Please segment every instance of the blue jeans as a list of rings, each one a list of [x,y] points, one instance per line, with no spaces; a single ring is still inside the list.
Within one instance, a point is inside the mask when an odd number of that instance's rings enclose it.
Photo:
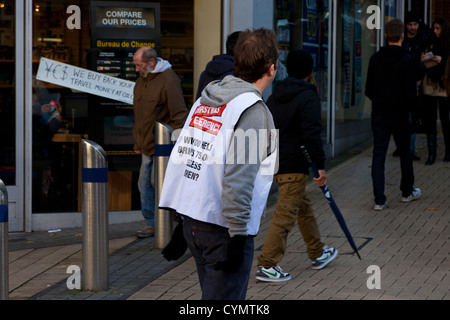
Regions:
[[[254,237],[248,236],[244,250],[244,261],[239,270],[235,273],[229,273],[222,270],[215,270],[214,268],[217,262],[226,260],[227,256],[228,245],[230,240],[228,229],[217,225],[203,222],[183,216],[183,224],[184,236],[192,253],[196,263],[199,280],[202,291],[202,300],[244,300],[246,296],[249,278],[253,260],[254,248]]]
[[[147,226],[154,226],[155,195],[155,190],[151,182],[153,162],[153,156],[147,156],[142,153],[142,161],[140,169],[139,177],[138,182],[138,186],[140,193],[141,203],[141,207],[142,213],[145,219]]]
[[[412,160],[410,149],[409,119],[406,117],[402,118],[379,116],[372,116],[371,122],[374,140],[372,164],[372,172],[371,172],[373,183],[374,199],[376,204],[380,205],[386,203],[385,188],[385,164],[386,156],[391,136],[393,136],[399,154],[401,175],[400,188],[403,198],[408,196],[413,192],[414,176]]]

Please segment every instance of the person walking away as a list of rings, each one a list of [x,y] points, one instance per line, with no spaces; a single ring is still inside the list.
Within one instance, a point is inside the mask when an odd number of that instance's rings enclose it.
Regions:
[[[437,154],[437,111],[439,107],[439,113],[445,146],[445,152],[443,161],[450,162],[450,122],[449,118],[450,102],[450,98],[445,88],[444,80],[448,78],[448,70],[447,66],[450,54],[450,32],[447,20],[438,17],[433,24],[433,28],[435,36],[428,48],[426,53],[422,55],[422,63],[425,69],[425,77],[423,81],[425,104],[429,110],[426,118],[427,142],[429,155],[425,165],[430,165],[434,164]]]
[[[404,25],[398,18],[386,23],[386,37],[389,45],[383,47],[370,58],[365,91],[366,96],[372,101],[371,123],[374,141],[371,172],[373,184],[373,190],[375,203],[374,210],[380,211],[388,206],[385,192],[385,161],[391,135],[399,152],[401,175],[400,188],[402,195],[401,202],[408,202],[418,199],[421,194],[421,190],[414,187],[414,172],[410,149],[410,108],[416,96],[416,86],[413,57],[401,47],[404,36]]]
[[[241,31],[236,31],[227,36],[226,47],[226,53],[224,54],[215,55],[211,61],[207,64],[205,69],[200,75],[196,98],[196,100],[201,97],[201,94],[206,85],[215,80],[222,80],[225,76],[229,75],[233,75],[234,61],[234,49],[238,38]]]
[[[146,238],[154,235],[155,191],[151,180],[152,174],[153,159],[155,151],[155,142],[154,129],[156,121],[165,123],[174,129],[182,127],[186,119],[188,112],[182,92],[180,79],[171,68],[171,64],[159,57],[153,48],[144,47],[137,50],[132,58],[139,76],[134,87],[134,99],[133,103],[134,119],[133,135],[135,140],[134,151],[141,156],[142,160],[139,174],[138,185],[140,193],[142,215],[145,220],[145,227],[135,233],[138,238]]]
[[[235,55],[234,75],[226,76],[223,80],[211,82],[204,90],[200,99],[195,102],[171,154],[167,168],[160,201],[160,207],[175,210],[182,218],[184,238],[195,260],[202,293],[202,300],[245,300],[254,252],[254,238],[258,232],[261,218],[266,206],[267,199],[272,183],[277,161],[276,142],[276,132],[270,112],[262,99],[262,93],[272,82],[276,74],[278,54],[276,34],[271,30],[261,28],[253,31],[247,30],[242,32],[236,44]]]
[[[288,78],[278,83],[267,101],[268,106],[274,118],[274,123],[279,132],[279,169],[274,178],[278,185],[279,196],[276,207],[265,241],[262,252],[258,257],[258,263],[256,279],[261,281],[274,282],[286,281],[291,279],[290,273],[283,272],[279,264],[286,252],[287,238],[293,227],[297,223],[307,249],[308,256],[314,269],[322,269],[337,256],[337,249],[325,246],[321,240],[319,228],[313,212],[311,201],[306,192],[309,172],[309,165],[301,151],[300,146],[305,146],[319,170],[319,178],[313,178],[319,186],[325,185],[327,180],[326,172],[324,168],[325,158],[321,136],[322,129],[320,99],[317,93],[317,89],[310,81],[313,69],[313,58],[306,50],[294,50],[289,52],[286,62],[287,66]]]

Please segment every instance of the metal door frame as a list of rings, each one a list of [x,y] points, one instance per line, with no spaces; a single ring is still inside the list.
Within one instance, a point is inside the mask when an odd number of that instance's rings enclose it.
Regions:
[[[25,33],[24,22],[25,16],[24,11],[23,1],[19,0],[15,0],[14,16],[15,56],[15,114],[15,184],[7,186],[8,198],[8,207],[9,216],[8,220],[9,232],[22,232],[27,230],[26,226],[24,210],[24,188],[25,184],[24,177],[25,160],[24,149],[24,138],[25,128],[23,107],[25,103],[24,84],[24,64],[25,60],[24,53],[24,43]]]
[[[24,112],[25,133],[24,138],[24,154],[25,158],[24,175],[24,203],[25,229],[26,232],[32,232],[32,85],[33,81],[32,66],[32,46],[33,28],[32,30],[33,19],[32,0],[24,0],[24,46],[23,50],[24,54],[24,68],[23,72],[24,76],[24,93],[24,102],[23,106]]]

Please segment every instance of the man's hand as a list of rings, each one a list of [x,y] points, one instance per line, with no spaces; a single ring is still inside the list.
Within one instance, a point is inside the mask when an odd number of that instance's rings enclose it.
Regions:
[[[187,243],[184,237],[183,232],[183,224],[181,220],[175,228],[170,242],[167,245],[162,251],[164,258],[169,261],[178,259],[184,254],[187,249]]]
[[[318,178],[313,178],[317,185],[320,187],[324,186],[327,182],[327,178],[325,170],[318,170],[319,176]]]

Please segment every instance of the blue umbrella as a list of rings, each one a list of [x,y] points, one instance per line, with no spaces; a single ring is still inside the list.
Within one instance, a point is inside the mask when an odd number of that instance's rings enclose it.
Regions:
[[[357,255],[360,260],[361,260],[357,247],[354,242],[352,236],[349,231],[344,218],[341,212],[337,206],[329,190],[326,184],[320,187],[326,198],[339,224],[341,228],[345,234],[349,243],[354,251]],[[318,170],[316,166],[312,161],[305,146],[300,146],[301,149],[315,177],[318,178],[319,176]]]

